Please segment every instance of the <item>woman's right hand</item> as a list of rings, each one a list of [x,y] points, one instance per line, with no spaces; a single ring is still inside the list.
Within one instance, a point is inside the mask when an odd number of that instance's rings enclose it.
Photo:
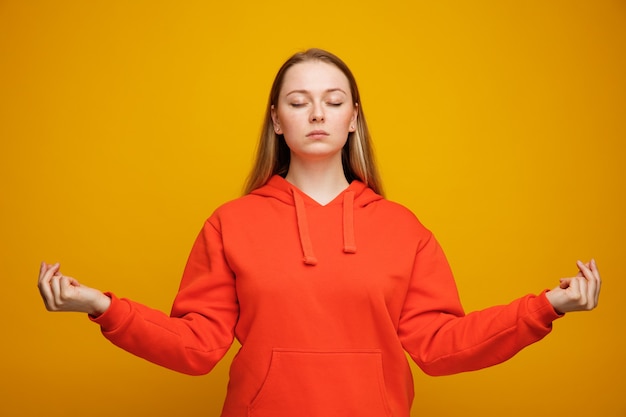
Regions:
[[[110,298],[98,290],[82,285],[75,278],[64,276],[60,271],[60,266],[58,263],[51,265],[42,262],[39,275],[38,283],[38,287],[43,300],[48,311],[56,311],[83,312],[95,317],[105,312],[109,307],[111,302]]]

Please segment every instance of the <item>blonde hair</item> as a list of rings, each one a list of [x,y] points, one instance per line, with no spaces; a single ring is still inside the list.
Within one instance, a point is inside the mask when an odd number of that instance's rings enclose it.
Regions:
[[[378,194],[383,195],[382,186],[375,163],[370,134],[367,125],[356,81],[348,66],[339,58],[332,53],[319,49],[312,48],[295,54],[286,61],[279,70],[274,80],[270,93],[254,164],[245,186],[246,194],[266,184],[273,175],[286,176],[289,167],[290,153],[283,136],[275,133],[271,116],[272,104],[276,106],[285,75],[288,69],[297,64],[309,61],[320,61],[334,65],[346,76],[349,82],[353,103],[356,107],[358,112],[355,131],[349,133],[347,142],[342,151],[342,160],[344,173],[348,182],[357,179],[364,183]]]

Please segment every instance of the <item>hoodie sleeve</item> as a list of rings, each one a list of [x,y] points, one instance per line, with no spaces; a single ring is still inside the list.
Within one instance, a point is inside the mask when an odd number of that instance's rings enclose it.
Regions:
[[[398,333],[404,348],[423,371],[430,375],[444,375],[480,369],[500,363],[510,358],[523,348],[541,339],[551,331],[553,321],[559,317],[545,296],[545,291],[538,296],[528,295],[518,299],[507,305],[496,306],[465,315],[459,299],[458,292],[448,263],[440,246],[431,233],[418,250],[407,295],[400,318]]]
[[[101,326],[102,333],[111,342],[133,354],[160,365],[179,372],[194,375],[201,375],[209,372],[228,350],[234,338],[234,329],[238,316],[238,306],[235,287],[235,278],[224,257],[221,235],[218,229],[208,220],[193,245],[170,316],[164,313],[127,299],[121,299],[109,293],[112,303],[108,310],[100,316],[92,319]]]

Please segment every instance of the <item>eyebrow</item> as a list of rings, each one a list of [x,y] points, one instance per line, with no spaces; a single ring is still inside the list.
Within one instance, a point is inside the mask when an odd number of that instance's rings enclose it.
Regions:
[[[293,90],[286,94],[286,96],[288,96],[292,94],[296,94],[300,93],[301,94],[310,94],[310,91],[302,89],[298,89],[300,90]],[[346,95],[348,94],[342,89],[340,88],[331,88],[326,90],[325,89],[324,93],[329,93],[338,91]]]

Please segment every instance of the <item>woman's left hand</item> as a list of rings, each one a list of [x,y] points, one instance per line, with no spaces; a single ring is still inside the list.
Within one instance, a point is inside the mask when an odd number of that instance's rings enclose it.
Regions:
[[[559,286],[546,293],[548,299],[556,311],[560,313],[564,313],[576,311],[589,311],[597,307],[601,284],[601,278],[595,260],[592,260],[586,264],[577,260],[578,273],[575,277],[567,278],[561,278]]]

